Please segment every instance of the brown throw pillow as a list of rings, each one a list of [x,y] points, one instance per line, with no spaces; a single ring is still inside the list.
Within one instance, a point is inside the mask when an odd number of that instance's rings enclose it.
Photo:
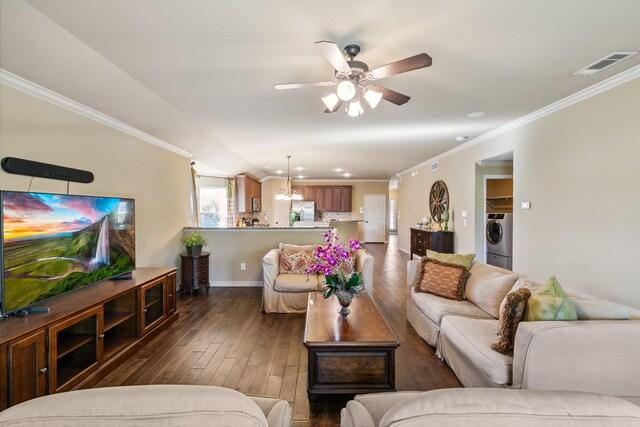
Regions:
[[[416,286],[416,291],[432,293],[448,299],[459,300],[463,300],[463,289],[468,270],[464,267],[459,265],[442,262],[423,256],[421,274]]]
[[[279,274],[307,274],[307,270],[314,261],[313,250],[303,250],[282,248],[280,255]]]
[[[528,300],[531,295],[530,289],[521,288],[513,292],[509,292],[505,298],[505,302],[500,313],[500,321],[498,334],[499,340],[490,347],[496,351],[504,354],[514,350],[516,332],[519,324],[523,319]]]

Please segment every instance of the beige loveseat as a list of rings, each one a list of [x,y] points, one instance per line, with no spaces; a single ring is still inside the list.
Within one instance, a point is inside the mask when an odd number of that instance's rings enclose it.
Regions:
[[[267,313],[302,313],[306,312],[307,297],[309,293],[322,291],[324,283],[324,275],[288,274],[279,274],[280,258],[280,251],[284,248],[307,250],[315,249],[316,245],[303,246],[280,244],[279,249],[272,249],[262,259],[264,283],[263,290],[263,310]],[[361,273],[365,290],[373,296],[373,257],[362,249],[357,251],[355,262],[355,270]]]
[[[93,427],[104,426],[123,427],[130,426],[171,427],[192,426],[279,427],[291,427],[291,409],[287,401],[258,397],[249,397],[237,391],[221,387],[182,385],[141,385],[90,389],[54,394],[27,401],[0,412],[0,426]]]
[[[408,320],[423,339],[437,350],[438,356],[445,360],[465,387],[493,387],[548,390],[575,390],[620,397],[640,405],[640,365],[636,359],[640,352],[640,320],[596,320],[601,319],[640,319],[640,311],[581,293],[567,291],[581,320],[521,322],[517,330],[514,350],[505,355],[491,349],[491,344],[497,341],[500,305],[504,297],[517,281],[530,280],[515,273],[476,261],[471,267],[465,290],[465,299],[461,301],[448,300],[432,294],[415,291],[414,287],[419,277],[421,262],[417,260],[407,262],[407,284],[410,288],[406,308]]]
[[[377,427],[472,426],[476,427],[515,426],[538,426],[542,427],[575,426],[640,426],[640,407],[624,400],[613,397],[581,392],[559,391],[509,390],[499,389],[474,388],[476,389],[443,389],[424,392],[407,392],[358,395],[341,411],[341,427]]]

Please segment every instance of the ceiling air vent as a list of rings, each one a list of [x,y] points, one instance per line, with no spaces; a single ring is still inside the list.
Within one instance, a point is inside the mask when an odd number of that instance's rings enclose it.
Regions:
[[[435,171],[438,170],[438,162],[435,162],[431,164],[431,171]]]
[[[615,52],[602,58],[586,67],[572,74],[572,75],[577,76],[586,76],[595,74],[613,65],[629,58],[637,54],[639,52]]]

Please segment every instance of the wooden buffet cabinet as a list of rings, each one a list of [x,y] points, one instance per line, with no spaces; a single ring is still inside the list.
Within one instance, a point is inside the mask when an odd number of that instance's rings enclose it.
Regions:
[[[428,249],[443,253],[454,253],[454,234],[450,231],[431,231],[414,228],[410,228],[410,254],[413,259],[413,253],[421,256],[425,256]]]
[[[311,200],[315,201],[315,210],[319,212],[352,212],[352,186],[293,186],[292,190],[302,195],[304,200]]]
[[[21,318],[13,317],[0,321],[0,409],[43,395],[93,386],[109,372],[176,320],[178,316],[176,305],[176,268],[138,268],[131,279],[121,280],[108,280],[35,305],[51,308],[49,313],[33,313]]]

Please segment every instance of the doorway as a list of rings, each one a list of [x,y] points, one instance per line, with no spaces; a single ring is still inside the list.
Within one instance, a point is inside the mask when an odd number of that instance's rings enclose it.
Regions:
[[[365,222],[364,239],[366,243],[385,243],[386,217],[386,196],[383,194],[364,194],[364,218]]]
[[[496,265],[511,270],[513,259],[513,209],[514,191],[513,152],[508,152],[476,163],[476,215],[475,222],[476,250],[477,258],[489,264]]]

